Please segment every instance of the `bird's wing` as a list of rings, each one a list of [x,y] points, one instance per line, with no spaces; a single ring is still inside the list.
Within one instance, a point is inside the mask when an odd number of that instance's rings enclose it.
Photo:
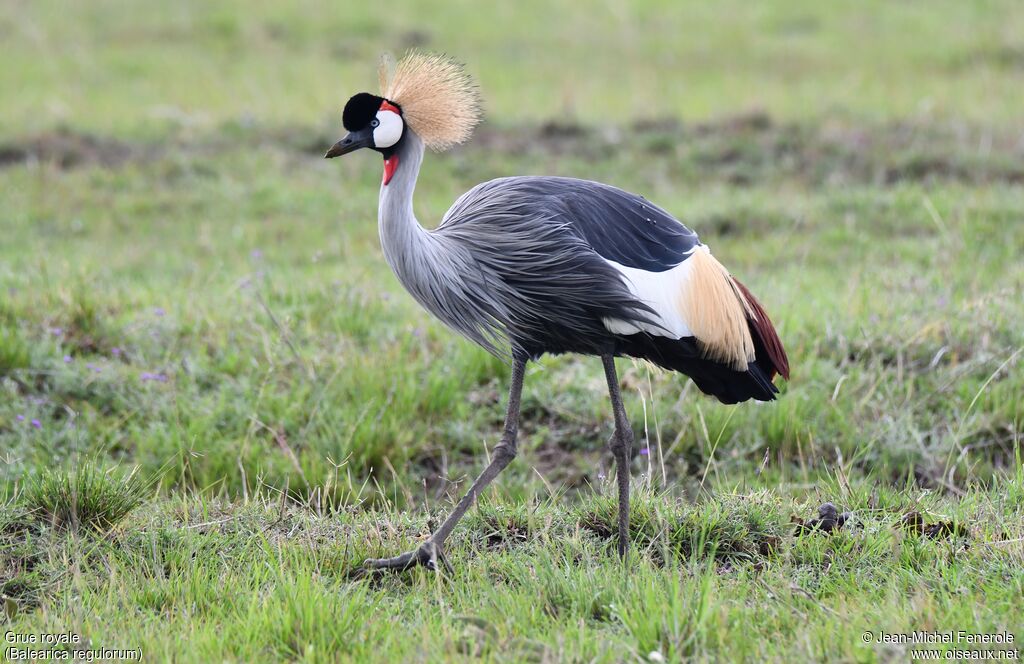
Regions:
[[[633,319],[605,318],[604,325],[613,333],[627,335],[641,332],[656,336],[697,339],[706,357],[743,371],[754,360],[761,330],[753,323],[762,315],[756,302],[700,242],[696,234],[665,211],[639,196],[603,184],[584,181],[570,181],[553,185],[564,190],[559,197],[565,218],[593,249],[619,272],[636,298],[657,313],[657,320],[648,322]]]
[[[589,278],[595,298],[604,285],[616,292],[624,285],[631,297],[645,305],[642,309],[623,309],[618,316],[602,316],[605,329],[615,334],[646,333],[674,338],[694,336],[693,327],[679,307],[679,296],[688,280],[694,252],[700,244],[697,235],[665,211],[639,196],[602,183],[570,178],[522,176],[496,179],[476,186],[457,200],[436,230],[442,234],[457,232],[460,227],[480,229],[486,226],[492,243],[513,232],[524,231],[530,235],[541,235],[558,228],[563,238],[562,245],[570,241],[591,257],[593,275],[573,275],[574,279]],[[605,282],[595,281],[599,271]]]
[[[514,206],[520,209],[522,216],[539,216],[566,226],[603,258],[628,267],[654,272],[669,270],[683,262],[700,242],[696,233],[685,226],[667,212],[638,195],[601,183],[573,178],[522,176],[495,179],[478,185],[459,198],[444,217],[441,226],[484,220],[496,212]]]
[[[560,260],[559,269],[535,277],[552,287],[548,292],[568,287],[560,284],[579,284],[588,289],[590,301],[599,302],[605,290],[621,301],[622,286],[639,306],[608,307],[599,315],[606,332],[626,337],[641,334],[674,339],[695,338],[705,358],[744,372],[760,347],[782,348],[760,306],[699,241],[698,235],[662,209],[637,195],[593,181],[553,177],[515,177],[489,181],[470,190],[453,205],[437,230],[458,234],[460,226],[469,225],[479,240],[495,245],[481,251],[506,254],[509,260],[535,262],[541,254],[573,255],[573,260]],[[557,244],[543,246],[532,238],[549,235]],[[590,249],[575,253],[567,249],[567,243]],[[589,271],[585,274],[569,274],[569,265]],[[523,236],[515,242],[503,242],[505,236]],[[786,364],[780,360],[774,366],[784,368]],[[576,253],[590,254],[590,260]]]
[[[606,259],[627,267],[652,272],[668,271],[683,262],[700,243],[696,233],[682,224],[669,213],[640,196],[601,183],[563,178],[551,178],[554,188],[562,190],[558,196],[568,222],[596,252]]]

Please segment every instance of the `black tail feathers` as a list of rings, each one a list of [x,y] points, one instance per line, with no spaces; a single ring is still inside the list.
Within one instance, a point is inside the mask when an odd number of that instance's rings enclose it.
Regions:
[[[778,390],[772,383],[771,374],[761,366],[762,358],[749,363],[747,371],[737,371],[724,364],[703,358],[695,339],[691,337],[675,339],[644,334],[638,334],[622,338],[617,353],[648,360],[664,368],[680,372],[690,377],[701,391],[715,397],[723,403],[733,404],[749,400],[768,401],[774,400]]]

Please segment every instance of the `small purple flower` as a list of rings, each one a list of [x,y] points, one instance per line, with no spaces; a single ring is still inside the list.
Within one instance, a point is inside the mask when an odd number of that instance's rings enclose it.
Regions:
[[[91,363],[87,363],[86,366],[87,368],[95,373],[97,373],[101,372],[102,368],[95,365]]]
[[[72,357],[69,355],[64,355],[63,358],[63,362],[67,364],[72,362]]]
[[[19,414],[16,416],[16,420],[20,422],[25,420],[25,416],[23,414]]]
[[[53,327],[49,330],[53,336],[59,336],[63,334],[63,329],[59,327]]]
[[[648,456],[650,453],[650,449],[647,445],[639,450],[640,455],[644,456]]]
[[[122,351],[119,347],[113,347],[112,349],[112,353],[115,357],[119,357],[121,355]]]
[[[161,317],[165,316],[166,312],[162,307],[158,307],[154,308],[153,312],[157,317]]]
[[[250,257],[255,260],[258,260],[262,258],[263,254],[261,250],[259,249],[253,249],[250,253]]]
[[[31,419],[31,424],[34,428],[38,429],[42,429],[42,425],[39,419]]]
[[[140,379],[143,381],[147,381],[166,382],[168,379],[166,375],[161,373],[149,372],[142,372],[140,375]]]

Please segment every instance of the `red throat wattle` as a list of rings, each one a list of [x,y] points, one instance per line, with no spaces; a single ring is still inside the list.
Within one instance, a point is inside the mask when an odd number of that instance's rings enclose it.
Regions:
[[[384,159],[383,185],[388,185],[392,178],[398,166],[399,160],[398,155],[392,155],[392,156]]]

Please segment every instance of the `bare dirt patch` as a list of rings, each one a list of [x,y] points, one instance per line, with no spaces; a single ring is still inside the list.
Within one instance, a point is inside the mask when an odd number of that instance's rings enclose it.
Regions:
[[[116,139],[63,129],[37,135],[21,141],[15,141],[0,145],[0,168],[28,163],[41,163],[52,164],[63,170],[90,165],[99,165],[107,167],[115,167],[144,157],[152,151],[139,144],[130,143]]]
[[[780,122],[765,113],[754,112],[698,123],[686,123],[674,118],[652,118],[621,126],[597,127],[562,121],[516,126],[483,125],[472,142],[454,152],[454,156],[518,157],[547,156],[602,159],[640,154],[663,163],[673,177],[692,181],[722,181],[739,186],[794,180],[814,186],[860,184],[883,186],[904,182],[1024,183],[1024,127],[988,128],[953,122],[905,121],[871,124],[840,119],[806,122]],[[237,145],[258,146],[311,157],[318,156],[336,139],[339,128],[325,125],[265,126],[229,124],[199,136],[185,138],[172,136],[160,144],[132,142],[63,129],[0,145],[0,168],[33,162],[52,163],[63,169],[94,165],[111,167],[152,160],[168,153],[187,152],[199,154],[234,149]]]
[[[738,186],[782,179],[797,179],[813,184],[865,183],[883,186],[905,181],[1024,182],[1024,128],[997,130],[954,123],[899,122],[871,125],[835,120],[808,123],[778,122],[765,113],[754,112],[707,122],[687,124],[672,118],[642,120],[625,127],[596,128],[564,123],[515,128],[485,127],[469,150],[483,149],[514,154],[571,154],[585,158],[596,158],[624,149],[643,151],[652,156],[668,160],[671,167],[695,179],[725,181]]]

